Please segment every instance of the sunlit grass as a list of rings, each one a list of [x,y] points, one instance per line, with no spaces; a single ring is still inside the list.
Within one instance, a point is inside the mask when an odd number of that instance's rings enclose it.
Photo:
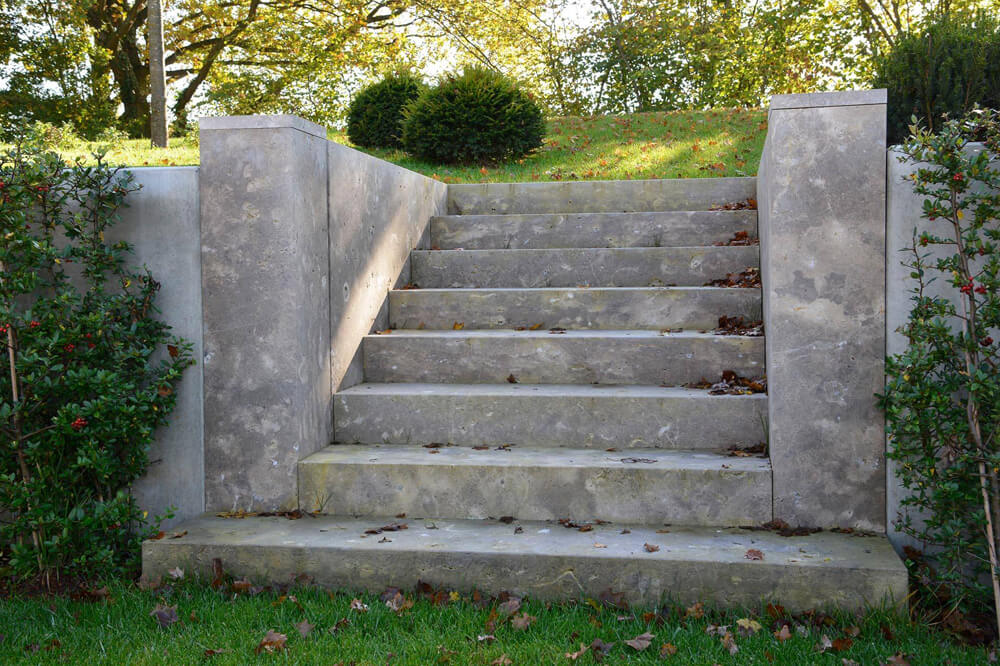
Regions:
[[[449,183],[472,182],[506,182],[752,176],[756,174],[766,132],[766,111],[758,109],[721,109],[717,110],[633,114],[626,116],[563,117],[550,119],[544,145],[532,155],[509,163],[454,166],[436,165],[414,159],[401,151],[365,150],[370,154]],[[197,137],[172,138],[168,149],[153,149],[146,139],[126,140],[109,145],[96,142],[76,142],[56,149],[67,159],[82,158],[90,163],[93,152],[106,152],[105,160],[115,166],[170,166],[197,165],[199,161]],[[348,144],[343,132],[329,132],[329,139]]]

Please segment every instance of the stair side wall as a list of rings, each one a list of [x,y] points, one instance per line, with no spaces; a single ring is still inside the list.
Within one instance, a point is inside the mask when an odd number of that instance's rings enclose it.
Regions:
[[[885,486],[884,419],[874,396],[884,385],[885,324],[886,91],[874,90],[772,97],[767,138],[758,177],[759,223],[769,397],[769,441],[773,472],[774,517],[792,524],[885,531]]]

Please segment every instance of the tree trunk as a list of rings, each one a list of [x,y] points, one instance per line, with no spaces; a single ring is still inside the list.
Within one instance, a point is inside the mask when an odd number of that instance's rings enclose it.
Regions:
[[[167,148],[168,144],[166,106],[166,86],[163,45],[162,12],[160,0],[147,0],[147,19],[151,99],[150,118],[150,133],[153,147]]]

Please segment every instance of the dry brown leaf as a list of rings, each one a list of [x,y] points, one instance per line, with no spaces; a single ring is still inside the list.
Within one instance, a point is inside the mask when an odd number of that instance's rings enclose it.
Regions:
[[[756,561],[760,561],[764,559],[763,553],[758,549],[748,549],[745,554],[745,558],[749,560]]]
[[[653,553],[651,552],[656,552],[660,550],[660,546],[648,543],[644,544],[644,549],[648,552]]]
[[[674,655],[678,652],[678,648],[674,645],[670,643],[664,643],[660,649],[660,657],[663,658]]]
[[[646,632],[632,639],[625,641],[625,644],[638,651],[642,651],[649,647],[655,635],[651,633]]]
[[[364,613],[369,610],[369,606],[361,601],[360,599],[353,599],[350,604],[350,609],[355,612]]]
[[[294,625],[295,627],[303,638],[307,637],[311,633],[315,626],[315,625],[309,623],[307,619],[303,619],[299,624]]]
[[[177,612],[177,607],[161,604],[157,604],[157,606],[148,614],[155,619],[161,629],[165,629],[174,624],[180,621]]]
[[[516,630],[524,631],[533,624],[537,619],[537,617],[531,616],[526,612],[521,613],[523,614],[513,616],[511,620],[511,626]]]
[[[259,654],[263,651],[269,653],[273,653],[277,651],[286,649],[287,636],[270,629],[261,641],[255,650],[255,654]]]
[[[780,630],[774,632],[774,637],[779,641],[783,642],[788,640],[792,637],[792,633],[788,625],[784,623]]]

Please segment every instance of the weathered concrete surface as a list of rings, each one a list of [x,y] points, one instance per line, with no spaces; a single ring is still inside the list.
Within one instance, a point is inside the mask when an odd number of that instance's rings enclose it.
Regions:
[[[756,181],[753,177],[740,178],[707,178],[619,181],[577,181],[534,183],[497,183],[448,185],[448,209],[451,214],[584,213],[597,212],[628,212],[686,210],[706,210],[715,205],[742,201],[755,195]]]
[[[643,386],[430,384],[364,384],[339,392],[335,397],[336,442],[401,444],[438,442],[465,445],[514,443],[535,446],[566,446],[580,448],[614,448],[724,449],[733,445],[753,445],[763,441],[767,396],[761,394],[746,396],[713,396],[702,390]]]
[[[134,248],[133,260],[136,266],[146,265],[161,284],[156,303],[161,312],[158,316],[172,327],[172,332],[192,343],[194,358],[200,362],[186,371],[177,389],[177,403],[167,426],[158,430],[149,457],[152,462],[146,475],[132,486],[141,507],[153,515],[161,515],[170,507],[175,507],[175,519],[164,523],[165,527],[199,515],[205,511],[202,382],[202,309],[198,167],[175,167],[171,168],[130,168],[142,190],[126,197],[129,207],[120,211],[121,220],[108,233],[107,242],[128,241]]]
[[[416,251],[412,253],[412,280],[423,288],[570,287],[579,286],[600,287],[702,286],[708,282],[758,265],[758,248],[753,246],[730,247],[592,248],[513,250],[468,250]]]
[[[738,232],[745,231],[752,238],[757,236],[756,211],[750,210],[731,211],[680,211],[658,212],[442,216],[431,219],[431,246],[443,249],[511,249],[647,247],[711,245],[728,242]]]
[[[664,328],[702,330],[716,328],[720,316],[743,316],[748,322],[761,319],[761,296],[760,289],[698,287],[644,288],[570,288],[538,289],[425,289],[392,291],[389,298],[389,323],[394,328],[452,329],[456,322],[463,323],[466,329],[487,329],[529,327],[541,323],[543,328],[560,327],[570,329],[635,329],[660,330]]]
[[[764,337],[726,336],[688,332],[662,334],[654,331],[569,331],[555,333],[542,329],[521,331],[502,330],[402,331],[368,336],[363,344],[366,382],[503,383],[511,376],[523,384],[621,384],[680,385],[699,382],[703,378],[718,379],[724,370],[732,370],[743,376],[758,376],[764,373]]]
[[[772,96],[769,107],[771,111],[783,109],[830,107],[847,106],[885,105],[887,101],[887,92],[884,88],[874,90],[856,90],[832,92],[823,92],[800,94],[785,94]]]
[[[329,244],[327,224],[327,140],[283,120],[266,117],[233,121],[239,129],[211,129],[223,120],[203,125],[200,134],[201,164],[200,182],[204,343],[206,508],[210,510],[272,510],[295,507],[297,500],[295,471],[298,460],[328,443],[331,425]]]
[[[526,520],[555,520],[568,517],[579,520],[603,520],[660,526],[666,524],[727,526],[756,525],[771,520],[771,483],[767,459],[732,457],[720,454],[640,449],[623,454],[594,450],[514,447],[510,450],[477,451],[470,447],[374,446],[332,445],[299,463],[300,505],[306,510],[357,516],[399,515],[453,519],[511,516]]]
[[[445,212],[447,185],[334,142],[327,142],[329,172],[330,344],[332,391],[363,381],[358,352],[363,337],[374,328],[383,329],[387,327],[385,304],[388,292],[396,284],[404,284],[410,280],[408,258],[411,250],[419,246],[426,247],[427,225],[430,217]]]
[[[767,358],[770,452],[773,463],[775,515],[791,524],[853,527],[880,531],[885,529],[885,481],[883,416],[873,395],[882,389],[885,343],[885,109],[884,102],[836,106],[837,94],[821,98],[827,106],[812,106],[814,100],[803,100],[806,109],[787,101],[770,112],[768,133],[759,174],[758,191]],[[854,93],[847,93],[843,100],[855,100]]]
[[[585,534],[553,523],[521,522],[522,532],[515,535],[514,526],[493,521],[407,521],[409,529],[373,536],[363,536],[364,530],[402,521],[389,517],[358,519],[331,517],[292,521],[281,518],[230,520],[208,517],[185,523],[186,536],[143,543],[143,574],[149,578],[166,577],[169,570],[179,566],[189,575],[212,576],[212,559],[220,558],[226,573],[260,582],[286,582],[302,572],[311,575],[317,584],[333,588],[381,592],[388,584],[411,590],[419,580],[468,593],[475,589],[489,595],[504,591],[546,600],[595,598],[607,588],[622,592],[633,607],[652,607],[669,600],[687,604],[697,602],[749,608],[767,600],[782,604],[792,612],[831,606],[858,610],[881,602],[900,603],[907,594],[907,572],[884,537],[860,537],[826,532],[803,537],[784,538],[771,533],[736,529],[670,527],[669,534],[638,526],[621,535],[622,525],[598,525]],[[744,556],[749,548],[761,549],[765,559],[753,562]],[[645,552],[644,543],[660,546],[657,552]]]

